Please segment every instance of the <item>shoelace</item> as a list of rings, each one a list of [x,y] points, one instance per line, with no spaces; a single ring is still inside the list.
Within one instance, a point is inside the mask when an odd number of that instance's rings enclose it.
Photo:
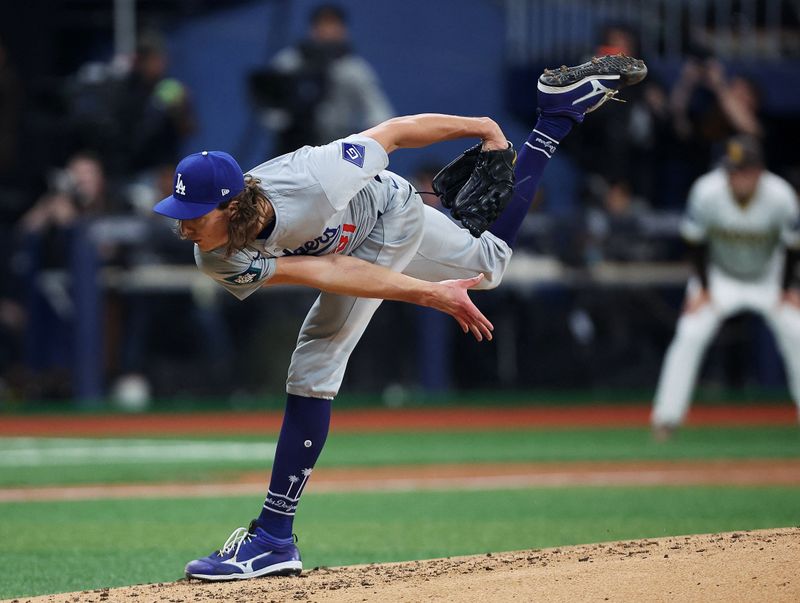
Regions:
[[[586,111],[588,113],[596,110],[606,102],[610,100],[618,102],[627,102],[625,99],[619,98],[616,96],[620,90],[608,90],[600,101]]]
[[[249,542],[254,536],[247,528],[241,527],[233,531],[233,532],[228,538],[222,548],[218,551],[218,555],[221,557],[233,550],[234,550],[234,558],[238,553],[239,549],[243,543]]]

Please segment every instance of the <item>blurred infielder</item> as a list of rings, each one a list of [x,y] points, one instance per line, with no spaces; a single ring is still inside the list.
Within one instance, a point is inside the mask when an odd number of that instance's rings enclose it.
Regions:
[[[154,207],[156,212],[179,220],[180,233],[195,243],[195,259],[200,269],[241,300],[266,284],[302,284],[322,291],[304,321],[289,368],[286,411],[276,450],[268,492],[261,513],[248,527],[235,530],[220,550],[186,565],[186,576],[209,580],[242,579],[265,575],[300,573],[303,564],[291,533],[295,511],[328,434],[332,400],[338,392],[349,356],[383,298],[431,306],[454,316],[465,332],[490,340],[492,325],[470,301],[466,289],[497,287],[508,264],[519,227],[528,210],[546,163],[576,122],[614,96],[619,88],[639,82],[648,71],[642,61],[620,56],[597,58],[583,65],[546,72],[538,79],[540,119],[516,157],[499,126],[490,119],[431,114],[394,118],[361,133],[318,147],[305,147],[255,167],[245,176],[231,155],[214,151],[197,153],[182,160],[176,168],[173,194]],[[457,138],[480,138],[482,143],[470,149],[439,173],[433,187],[465,229],[422,202],[418,192],[403,178],[386,170],[389,152],[406,147],[419,147]]]
[[[651,420],[656,438],[665,440],[685,418],[705,349],[725,319],[742,311],[752,311],[762,316],[774,334],[784,358],[790,392],[795,402],[800,406],[800,296],[792,287],[800,246],[800,211],[796,194],[788,182],[764,169],[761,147],[755,138],[742,135],[729,139],[721,166],[698,179],[689,193],[688,210],[682,226],[682,235],[688,242],[695,274],[688,283],[685,308],[677,326],[676,334],[666,354],[656,393]]]

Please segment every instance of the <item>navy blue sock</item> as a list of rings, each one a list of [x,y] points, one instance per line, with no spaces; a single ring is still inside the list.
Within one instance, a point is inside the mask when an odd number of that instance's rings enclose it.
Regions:
[[[548,160],[557,149],[559,143],[569,132],[574,124],[570,118],[562,116],[540,116],[533,131],[519,150],[514,170],[515,184],[512,199],[489,230],[513,248],[520,227],[530,207]]]
[[[268,493],[260,515],[256,523],[275,539],[291,538],[293,521],[298,502],[326,440],[329,428],[331,412],[331,400],[299,396],[288,394],[286,408],[276,450]]]

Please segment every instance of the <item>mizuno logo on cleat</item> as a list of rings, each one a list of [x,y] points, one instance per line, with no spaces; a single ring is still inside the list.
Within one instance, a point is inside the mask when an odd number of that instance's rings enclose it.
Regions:
[[[274,552],[270,550],[245,561],[240,562],[233,558],[220,562],[226,564],[231,565],[240,569],[244,573],[249,573],[253,571],[252,565],[255,561],[268,556]]]
[[[591,80],[590,82],[592,86],[592,91],[585,95],[573,101],[572,106],[598,95],[605,95],[611,93],[615,93],[615,90],[604,86],[597,80]]]

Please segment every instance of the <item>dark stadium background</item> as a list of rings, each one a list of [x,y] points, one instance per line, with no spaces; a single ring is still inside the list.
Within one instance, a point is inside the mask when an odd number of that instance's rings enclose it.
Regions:
[[[648,401],[679,311],[687,269],[676,227],[691,178],[711,167],[715,144],[700,162],[668,134],[657,130],[646,152],[606,153],[606,142],[633,102],[605,108],[572,135],[548,170],[536,211],[528,216],[512,271],[501,289],[474,297],[498,328],[494,343],[477,344],[459,335],[456,325],[414,307],[388,303],[380,310],[352,358],[343,389],[346,395],[369,394],[395,405],[416,397],[479,390],[493,392],[577,392],[585,399],[615,395]],[[0,36],[20,90],[13,159],[0,175],[0,242],[3,262],[0,296],[22,310],[0,325],[0,396],[7,407],[24,410],[45,399],[102,408],[120,375],[120,340],[132,296],[148,310],[139,320],[141,369],[155,401],[191,397],[255,404],[266,395],[279,399],[296,331],[314,294],[287,290],[263,292],[242,303],[221,292],[197,294],[190,248],[166,237],[130,236],[109,277],[101,259],[100,290],[83,291],[95,267],[64,261],[60,267],[76,304],[61,333],[30,327],[39,317],[26,292],[38,277],[20,258],[16,231],[19,218],[49,186],[48,174],[76,150],[74,120],[82,102],[97,102],[85,77],[87,65],[108,64],[115,49],[114,2],[32,0],[0,6]],[[800,132],[798,13],[792,2],[542,2],[477,0],[375,2],[339,1],[348,12],[353,46],[374,68],[398,115],[428,111],[494,116],[513,141],[521,141],[535,114],[535,77],[543,67],[579,61],[597,51],[608,26],[631,31],[651,69],[648,81],[668,94],[686,61],[718,56],[729,76],[744,75],[758,88],[770,167],[797,185],[800,180],[800,151],[795,143]],[[310,1],[142,1],[136,3],[136,29],[158,31],[166,42],[170,74],[189,89],[196,114],[195,132],[181,143],[181,154],[208,147],[229,150],[247,167],[270,157],[271,136],[261,127],[247,85],[248,75],[304,33]],[[709,355],[701,382],[714,399],[785,397],[783,370],[771,337],[759,320],[745,315],[727,323]],[[442,165],[464,147],[457,142],[393,154],[391,168],[409,177],[424,165]],[[629,180],[637,210],[617,220],[604,214],[600,190],[621,178]],[[145,287],[131,267],[168,267]],[[610,226],[610,234],[598,235],[593,227],[598,219]],[[213,317],[196,313],[198,304],[212,304]],[[62,350],[45,364],[40,350]]]

